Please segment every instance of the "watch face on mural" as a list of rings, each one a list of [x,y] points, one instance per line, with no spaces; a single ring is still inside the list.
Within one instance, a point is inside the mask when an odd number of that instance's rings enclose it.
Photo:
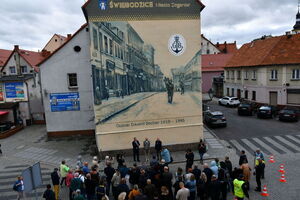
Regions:
[[[200,50],[200,18],[199,14],[200,8],[195,0],[147,0],[143,1],[97,0],[90,3],[87,8],[91,41],[91,61],[93,77],[94,104],[96,128],[97,134],[111,134],[123,132],[151,130],[171,127],[202,126],[201,105],[202,99],[201,93]]]

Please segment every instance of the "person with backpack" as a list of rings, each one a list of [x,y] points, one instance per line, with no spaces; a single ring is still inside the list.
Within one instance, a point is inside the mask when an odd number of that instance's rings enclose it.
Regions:
[[[55,200],[56,199],[55,194],[52,190],[51,187],[50,183],[49,185],[48,183],[46,191],[43,193],[43,198],[47,200]]]
[[[206,145],[202,139],[201,139],[198,146],[198,150],[200,157],[200,162],[203,163],[203,157],[207,150]]]
[[[97,200],[101,200],[106,194],[106,188],[105,188],[103,180],[100,180],[100,182],[96,189],[96,198]]]
[[[17,199],[19,200],[24,198],[24,187],[23,178],[22,176],[18,176],[17,179],[18,179],[15,183],[13,187],[13,190],[17,192],[18,192]]]
[[[73,195],[74,197],[74,193],[78,190],[80,190],[80,192],[83,187],[83,184],[81,179],[79,178],[79,174],[77,171],[74,175],[74,178],[71,180],[70,191]],[[72,198],[73,200],[73,197]]]

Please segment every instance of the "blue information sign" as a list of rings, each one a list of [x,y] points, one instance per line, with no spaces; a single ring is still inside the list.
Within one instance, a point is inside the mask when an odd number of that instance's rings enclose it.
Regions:
[[[80,105],[79,94],[78,92],[75,92],[71,93],[54,93],[50,94],[50,102],[51,110],[52,112],[71,111],[79,111],[80,109]]]
[[[24,94],[24,89],[23,82],[9,82],[5,83],[5,88],[6,98],[19,98],[23,99],[25,97]]]

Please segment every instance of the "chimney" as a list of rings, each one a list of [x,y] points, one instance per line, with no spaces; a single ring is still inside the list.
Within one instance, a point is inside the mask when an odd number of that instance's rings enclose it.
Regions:
[[[51,54],[51,52],[43,49],[41,52],[41,55],[44,57],[46,57]]]
[[[17,50],[19,50],[19,45],[14,45],[14,49]]]
[[[219,42],[217,42],[216,46],[219,47]]]
[[[67,39],[69,40],[72,36],[72,34],[67,34]]]

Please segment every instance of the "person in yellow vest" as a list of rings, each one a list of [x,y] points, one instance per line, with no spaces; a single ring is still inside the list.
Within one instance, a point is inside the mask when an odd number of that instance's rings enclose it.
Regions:
[[[244,200],[245,196],[248,200],[250,200],[250,198],[248,192],[247,186],[244,180],[243,181],[244,177],[243,174],[240,174],[238,178],[233,181],[234,189],[234,195],[237,200]]]

